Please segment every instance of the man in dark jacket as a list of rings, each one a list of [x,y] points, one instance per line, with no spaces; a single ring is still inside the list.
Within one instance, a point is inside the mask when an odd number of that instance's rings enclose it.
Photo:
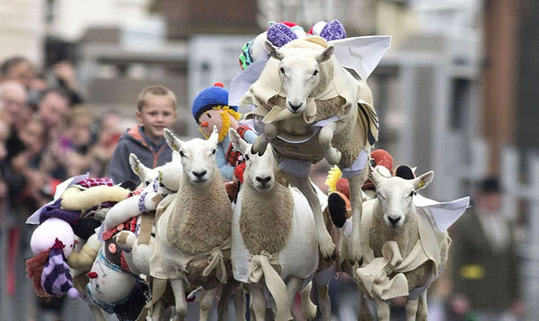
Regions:
[[[501,212],[501,189],[497,178],[489,177],[480,182],[476,202],[469,215],[465,215],[456,225],[452,235],[454,241],[452,245],[452,274],[455,297],[451,305],[452,309],[459,314],[474,314],[478,320],[498,321],[506,314],[511,313],[511,309],[521,304],[519,300],[519,271],[513,225]],[[456,320],[463,317],[455,316]]]

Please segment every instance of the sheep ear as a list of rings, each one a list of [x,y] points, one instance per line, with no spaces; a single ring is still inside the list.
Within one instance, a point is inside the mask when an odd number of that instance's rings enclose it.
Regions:
[[[181,157],[177,151],[173,151],[172,154],[172,160],[170,161],[175,162],[179,162],[181,159]]]
[[[380,182],[381,180],[381,176],[373,166],[369,164],[369,175],[368,173],[369,178],[374,185],[377,186]]]
[[[211,144],[216,146],[218,143],[218,138],[219,136],[218,131],[216,126],[214,126],[211,134],[208,140]]]
[[[143,179],[144,173],[143,165],[138,158],[134,153],[130,153],[129,156],[129,162],[131,169],[135,175],[136,174],[139,178]]]
[[[231,128],[229,130],[229,135],[233,146],[235,150],[237,150],[243,155],[247,152],[249,148],[249,144],[243,140],[237,132],[237,131]]]
[[[413,182],[414,187],[416,191],[418,191],[428,186],[432,181],[434,177],[434,172],[431,170],[414,179]]]
[[[182,149],[182,146],[183,144],[180,139],[175,136],[169,129],[165,128],[164,132],[164,136],[167,143],[172,150],[178,152]]]
[[[270,41],[266,40],[265,45],[266,49],[268,52],[270,57],[272,57],[278,60],[282,60],[284,57],[282,54]]]
[[[322,63],[327,61],[330,59],[334,52],[334,47],[332,46],[330,46],[324,50],[321,54],[316,57],[316,59],[318,63]]]

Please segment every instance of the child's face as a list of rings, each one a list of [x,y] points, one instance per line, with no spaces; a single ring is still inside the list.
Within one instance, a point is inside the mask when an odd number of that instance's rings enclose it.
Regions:
[[[213,127],[216,126],[219,131],[222,126],[222,117],[225,115],[222,115],[223,111],[219,110],[211,109],[204,112],[199,118],[199,125],[200,129],[204,135],[204,136],[209,137],[213,131]]]
[[[176,111],[169,97],[165,96],[161,96],[149,95],[146,104],[142,109],[143,110],[136,113],[137,120],[144,128],[146,136],[147,135],[152,139],[158,139],[164,136],[164,129],[172,126],[176,119]]]

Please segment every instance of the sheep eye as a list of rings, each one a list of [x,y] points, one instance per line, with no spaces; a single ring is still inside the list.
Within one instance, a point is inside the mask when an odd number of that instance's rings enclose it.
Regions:
[[[285,74],[285,69],[282,67],[280,67],[280,72],[283,74]]]
[[[216,152],[216,149],[213,149],[211,153],[213,156]]]
[[[183,151],[179,151],[179,153],[181,157],[185,157],[185,153]]]
[[[416,191],[411,191],[409,195],[409,197],[411,197],[415,195],[416,195]]]
[[[145,181],[145,185],[150,185],[150,181]]]
[[[318,75],[319,71],[317,70],[316,69],[313,73],[313,77],[314,76]]]

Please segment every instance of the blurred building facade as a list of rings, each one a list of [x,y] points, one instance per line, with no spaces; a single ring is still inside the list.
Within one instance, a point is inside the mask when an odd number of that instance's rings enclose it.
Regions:
[[[4,1],[0,3],[0,19],[1,23],[0,34],[0,39],[2,43],[2,48],[0,55],[0,60],[16,55],[21,55],[27,57],[33,62],[40,63],[43,57],[42,45],[45,34],[44,25],[45,2],[41,0],[23,0],[19,1]]]

